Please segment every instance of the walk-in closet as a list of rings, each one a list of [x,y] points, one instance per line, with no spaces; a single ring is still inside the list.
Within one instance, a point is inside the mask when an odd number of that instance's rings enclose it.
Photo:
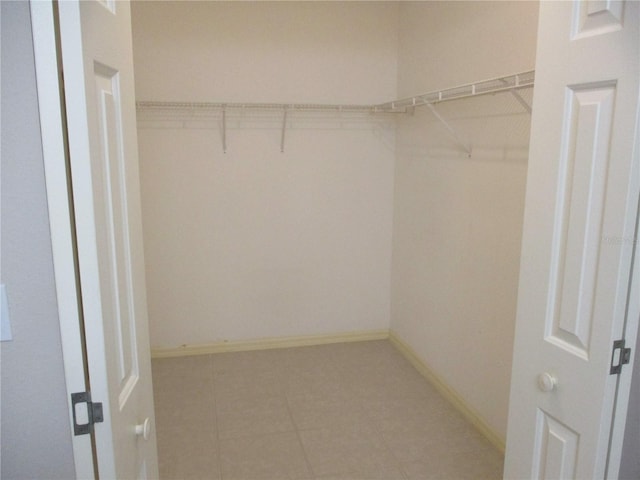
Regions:
[[[2,2],[2,466],[2,478],[138,478],[244,480],[583,478],[638,478],[640,376],[636,348],[640,315],[640,257],[637,251],[640,186],[640,2],[406,1],[66,1]]]
[[[211,478],[431,478],[499,478],[502,470],[500,443],[505,439],[534,74],[538,3],[527,2],[133,2],[132,13],[145,256],[161,474],[174,477],[211,471]],[[438,379],[477,414],[494,443],[490,443],[432,387],[398,351],[425,362]],[[288,346],[296,347],[255,352],[217,353]],[[449,439],[448,429],[463,437]]]

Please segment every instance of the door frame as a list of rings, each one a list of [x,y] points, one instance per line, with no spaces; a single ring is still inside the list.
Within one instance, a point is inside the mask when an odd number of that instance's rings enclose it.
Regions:
[[[69,130],[67,124],[67,111],[62,70],[64,49],[60,31],[59,0],[30,0],[31,26],[34,47],[35,69],[47,199],[54,271],[64,369],[70,431],[76,478],[89,479],[99,478],[100,472],[99,465],[112,465],[115,461],[114,450],[107,448],[99,448],[96,433],[76,436],[74,432],[75,413],[79,424],[88,423],[87,410],[84,405],[74,413],[71,398],[72,393],[90,391],[92,385],[106,384],[107,372],[92,360],[91,348],[85,335],[82,293],[88,279],[99,273],[90,272],[84,279],[80,275],[76,234],[82,232],[83,224],[76,225],[69,147]],[[107,414],[103,420],[107,426],[111,416]],[[84,184],[86,188],[93,192],[93,186]],[[154,402],[151,388],[148,392]]]
[[[609,240],[622,243],[633,242],[630,277],[627,286],[627,302],[624,323],[622,327],[621,337],[627,342],[627,347],[631,348],[631,356],[629,364],[624,366],[618,378],[613,409],[606,471],[607,479],[616,480],[618,476],[621,463],[627,418],[635,361],[640,345],[640,296],[632,294],[640,291],[640,251],[637,246],[640,238],[640,101],[636,113],[636,122],[634,135],[631,176],[632,183],[629,189],[636,194],[629,199],[628,210],[632,212],[634,205],[631,204],[636,201],[636,211],[635,224],[632,216],[626,224],[626,235],[622,238]]]
[[[88,391],[88,376],[82,327],[81,304],[75,247],[73,216],[70,198],[72,194],[69,170],[63,107],[63,86],[59,75],[61,60],[59,51],[53,0],[30,2],[41,134],[42,138],[46,191],[48,207],[58,311],[62,348],[72,446],[76,473],[76,478],[93,479],[97,477],[97,454],[92,435],[74,435],[74,422],[71,401],[71,393]]]
[[[72,213],[70,203],[71,187],[68,172],[65,127],[63,123],[62,88],[59,76],[59,54],[57,46],[53,0],[30,1],[32,32],[34,48],[40,124],[42,139],[44,164],[57,300],[71,433],[73,430],[73,415],[70,401],[71,393],[87,390],[88,369],[85,363],[84,342],[81,327],[81,315],[74,245]],[[623,369],[618,381],[610,441],[607,478],[616,478],[620,465],[633,367],[636,349],[632,347],[631,363]],[[77,478],[96,479],[95,447],[90,435],[76,436],[72,434],[71,439]],[[640,320],[640,298],[629,295],[626,324],[622,336],[634,343],[638,335],[638,324]],[[629,283],[629,292],[640,289],[640,253],[635,242],[632,273]],[[640,111],[639,107],[636,124],[634,155],[634,172],[640,184]],[[640,221],[640,211],[636,219],[636,226]]]

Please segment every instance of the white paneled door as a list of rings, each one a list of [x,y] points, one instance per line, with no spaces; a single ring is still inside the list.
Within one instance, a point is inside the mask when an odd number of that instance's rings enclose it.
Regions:
[[[626,319],[639,190],[638,143],[638,106],[640,70],[640,1],[576,1],[572,2],[541,2],[529,165],[505,469],[505,478],[562,479],[599,479],[607,477],[607,463],[618,376],[610,374],[611,362],[619,363],[620,350],[613,351],[613,342],[624,336],[625,322],[637,322],[637,318]]]
[[[70,165],[82,306],[92,401],[103,403],[104,422],[94,425],[99,478],[158,478],[154,423],[141,224],[130,12],[128,2],[110,0],[70,1],[58,3]]]

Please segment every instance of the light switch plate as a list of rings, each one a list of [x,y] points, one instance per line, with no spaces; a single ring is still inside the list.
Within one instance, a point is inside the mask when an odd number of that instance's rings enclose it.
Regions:
[[[4,284],[0,284],[1,309],[0,322],[0,341],[12,341],[12,334],[9,313],[8,303],[7,298],[6,287]]]

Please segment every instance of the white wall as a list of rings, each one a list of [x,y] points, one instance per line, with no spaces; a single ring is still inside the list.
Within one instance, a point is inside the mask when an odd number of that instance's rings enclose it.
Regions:
[[[1,74],[2,78],[1,109],[2,115],[1,210],[1,282],[7,286],[13,341],[0,343],[1,369],[1,478],[6,479],[67,479],[75,477],[56,300],[39,123],[32,38],[28,1],[16,2],[0,2],[1,22]]]
[[[143,212],[151,338],[154,347],[171,347],[223,341],[384,329],[389,327],[394,150],[392,125],[366,121],[340,123],[338,118],[324,118],[316,123],[291,116],[284,153],[280,152],[280,118],[258,123],[231,121],[227,136],[228,153],[222,153],[220,128],[215,123],[206,128],[139,128]],[[254,102],[378,103],[396,96],[397,28],[397,3],[350,2],[136,2],[132,8],[137,98],[141,100],[168,100]]]
[[[514,330],[529,129],[529,116],[512,96],[498,95],[441,104],[437,109],[474,148],[471,159],[461,152],[426,108],[418,110],[415,117],[404,119],[398,124],[395,182],[391,328],[484,419],[495,433],[505,439]],[[400,6],[399,32],[398,88],[401,97],[534,68],[537,24],[537,2],[410,2]]]

